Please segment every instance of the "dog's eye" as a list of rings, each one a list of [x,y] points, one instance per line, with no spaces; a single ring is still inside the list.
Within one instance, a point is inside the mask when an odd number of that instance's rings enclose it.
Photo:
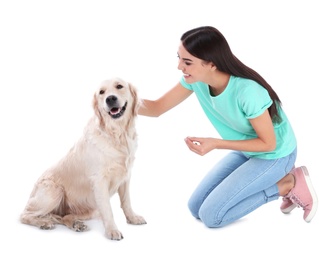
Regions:
[[[123,86],[119,84],[119,85],[116,86],[117,89],[122,89],[123,87]]]
[[[100,90],[99,94],[101,95],[105,93],[105,90]]]

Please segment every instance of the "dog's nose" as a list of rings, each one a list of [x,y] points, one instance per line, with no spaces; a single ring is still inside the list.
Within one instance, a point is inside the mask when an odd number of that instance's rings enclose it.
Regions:
[[[107,105],[111,106],[115,104],[116,104],[117,100],[117,97],[113,95],[109,96],[106,98],[106,101]]]

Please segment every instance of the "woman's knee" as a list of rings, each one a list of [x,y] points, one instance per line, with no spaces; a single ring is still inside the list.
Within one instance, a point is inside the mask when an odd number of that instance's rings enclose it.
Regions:
[[[221,227],[221,223],[222,223],[221,219],[218,218],[218,213],[216,212],[214,212],[214,210],[210,208],[201,207],[199,210],[198,214],[200,219],[205,226],[209,228],[216,228]]]
[[[192,197],[191,197],[188,202],[188,208],[193,216],[194,217],[198,219],[199,219],[199,213],[198,215],[200,206],[198,202],[199,201],[197,201]]]

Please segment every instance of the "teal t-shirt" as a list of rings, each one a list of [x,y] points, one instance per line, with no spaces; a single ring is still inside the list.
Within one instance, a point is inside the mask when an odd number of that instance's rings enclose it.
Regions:
[[[210,95],[209,87],[206,83],[198,82],[190,84],[186,83],[183,76],[180,82],[184,87],[195,92],[199,102],[208,118],[222,138],[226,140],[244,140],[256,138],[257,136],[248,119],[255,118],[259,116],[267,109],[271,106],[272,102],[267,90],[255,81],[248,79],[239,77],[231,76],[227,86],[221,94],[215,97]],[[276,149],[269,152],[244,152],[247,156],[265,159],[277,159],[289,155],[296,147],[296,139],[292,128],[284,111],[280,108],[279,113],[282,119],[280,123],[274,124],[276,139]]]

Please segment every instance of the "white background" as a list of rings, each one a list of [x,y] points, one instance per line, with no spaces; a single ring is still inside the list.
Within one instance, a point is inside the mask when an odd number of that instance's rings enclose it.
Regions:
[[[318,257],[318,239],[319,215],[310,223],[303,222],[301,209],[296,209],[289,215],[284,215],[278,210],[282,199],[265,205],[237,222],[220,229],[209,229],[191,216],[187,208],[187,201],[194,188],[207,171],[225,152],[216,150],[201,158],[188,150],[183,140],[187,135],[204,136],[217,136],[193,95],[181,105],[159,118],[138,117],[137,125],[139,136],[139,146],[133,171],[131,189],[132,201],[135,211],[144,216],[149,224],[142,226],[127,225],[116,195],[111,199],[116,221],[125,238],[121,241],[111,241],[105,238],[102,223],[96,220],[88,221],[91,231],[83,233],[74,233],[61,225],[50,231],[43,231],[33,227],[20,224],[18,218],[26,203],[34,183],[44,170],[65,154],[81,134],[84,126],[92,113],[91,102],[95,90],[102,80],[115,76],[119,76],[135,85],[141,97],[151,99],[159,97],[177,82],[182,74],[177,69],[177,50],[181,34],[187,30],[202,25],[210,25],[219,29],[227,39],[235,55],[247,65],[258,71],[273,87],[279,95],[297,135],[299,148],[297,165],[307,165],[317,192],[319,186],[317,150],[318,89],[318,27],[319,21],[316,0],[294,1],[203,0],[163,1],[94,1],[0,0],[0,110],[1,122],[0,134],[1,214],[1,259],[104,259],[183,259],[187,257],[191,259],[314,259]]]

